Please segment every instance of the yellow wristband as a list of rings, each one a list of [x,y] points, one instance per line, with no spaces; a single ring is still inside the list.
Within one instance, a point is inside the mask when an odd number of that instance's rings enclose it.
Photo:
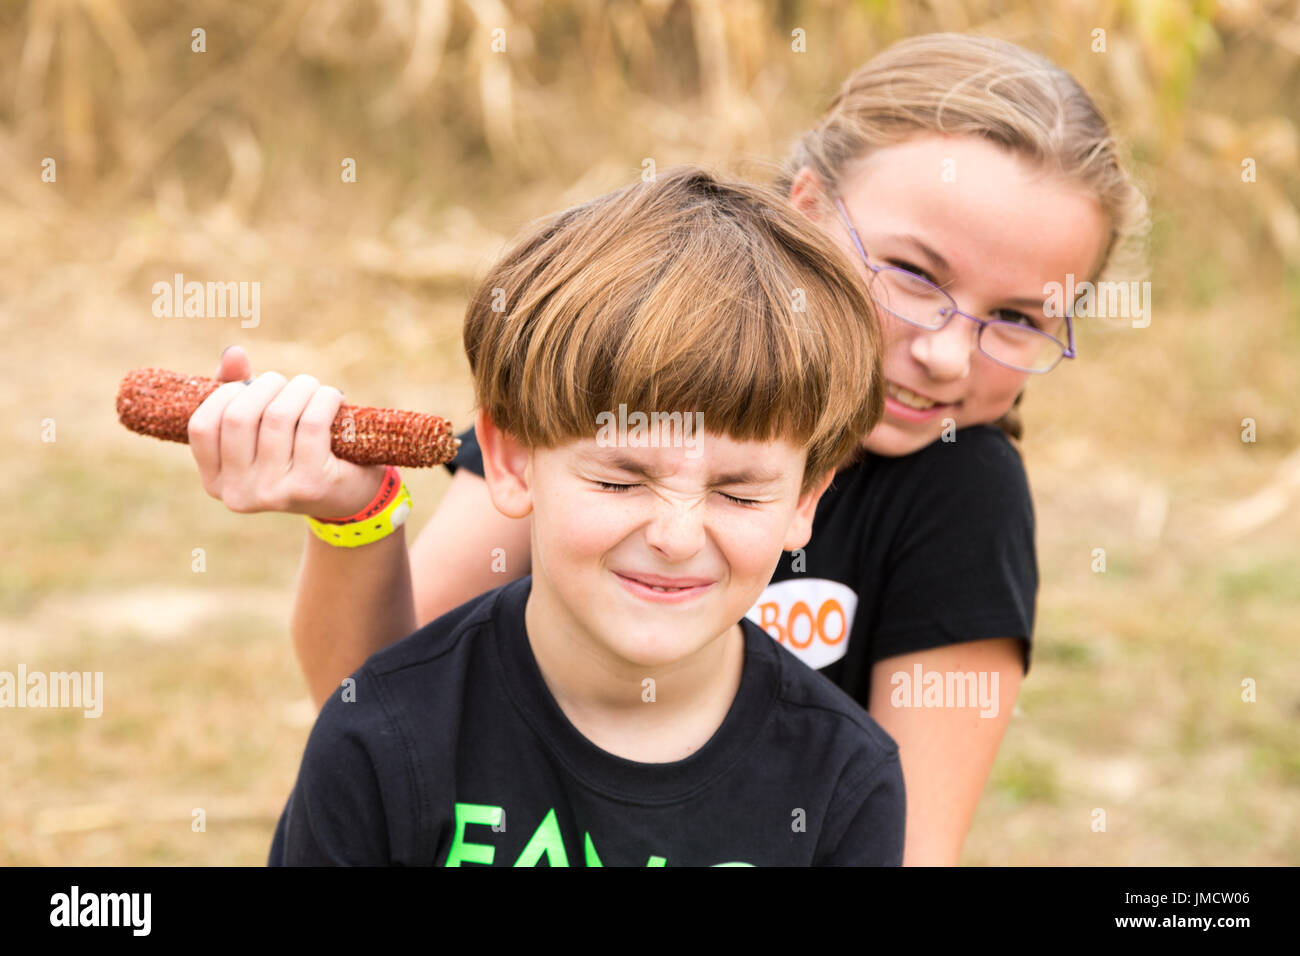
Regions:
[[[382,511],[374,516],[360,521],[344,524],[333,524],[322,522],[310,516],[306,519],[313,533],[324,542],[336,547],[359,547],[382,539],[393,533],[406,522],[414,502],[403,482],[393,501]]]

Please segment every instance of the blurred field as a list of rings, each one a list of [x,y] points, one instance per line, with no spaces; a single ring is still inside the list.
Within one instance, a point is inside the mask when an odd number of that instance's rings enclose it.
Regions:
[[[965,849],[967,864],[1300,864],[1300,656],[1296,649],[1300,586],[1300,229],[1296,103],[1300,101],[1300,14],[1295,3],[1057,2],[842,3],[520,2],[288,2],[276,5],[32,2],[0,6],[0,408],[6,452],[0,479],[0,515],[7,532],[0,572],[0,670],[103,670],[107,703],[99,720],[74,711],[0,710],[0,864],[262,864],[314,716],[287,636],[290,601],[305,528],[296,516],[235,516],[203,493],[187,449],[134,437],[116,424],[112,397],[125,371],[150,364],[211,375],[223,346],[245,344],[257,370],[307,371],[366,403],[436,411],[468,424],[472,397],[459,337],[466,292],[506,239],[531,218],[633,180],[644,162],[700,161],[765,177],[851,69],[895,38],[938,29],[993,33],[1042,51],[1073,71],[1099,97],[1153,198],[1153,321],[1146,330],[1083,324],[1077,361],[1030,385],[1023,450],[1035,495],[1041,579],[1033,666]],[[154,319],[151,285],[178,272],[197,280],[261,282],[261,325],[244,330],[237,319]],[[448,482],[443,473],[406,473],[423,522]],[[342,158],[357,160],[357,183],[340,182]],[[57,159],[57,183],[41,182],[42,158]],[[1257,160],[1258,181],[1242,183],[1242,158]],[[193,28],[206,28],[207,53],[191,52]],[[1093,808],[1107,810],[1107,832],[1091,832]],[[1257,703],[1241,702],[1244,678],[1257,681]],[[807,53],[791,52],[792,30],[806,31]],[[1241,441],[1242,419],[1255,419],[1258,441]],[[1106,573],[1090,571],[1095,547],[1106,549]],[[1096,28],[1107,30],[1105,54],[1090,49]],[[191,571],[193,548],[205,549],[206,571]],[[191,831],[193,809],[206,810],[206,831]],[[490,52],[494,29],[504,28],[505,53]]]

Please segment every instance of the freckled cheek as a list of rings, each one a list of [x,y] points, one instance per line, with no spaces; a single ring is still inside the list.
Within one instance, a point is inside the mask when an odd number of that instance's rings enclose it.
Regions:
[[[626,510],[589,496],[573,495],[548,500],[545,505],[546,521],[534,520],[539,545],[552,559],[568,563],[596,563],[606,553],[617,546],[633,525]]]
[[[771,573],[773,563],[779,556],[784,539],[783,533],[789,522],[789,515],[752,512],[748,514],[728,514],[713,522],[714,536],[730,569],[733,578],[739,581],[760,578],[765,582]]]

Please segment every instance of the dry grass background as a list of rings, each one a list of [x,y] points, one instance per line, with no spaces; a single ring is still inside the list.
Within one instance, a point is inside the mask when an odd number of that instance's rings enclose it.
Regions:
[[[938,29],[998,34],[1054,57],[1094,91],[1130,149],[1154,203],[1152,325],[1143,331],[1084,324],[1079,359],[1031,386],[1023,451],[1035,496],[1042,578],[1034,664],[964,851],[968,864],[1294,864],[1300,862],[1300,660],[1295,643],[1300,595],[1300,226],[1295,103],[1300,102],[1300,15],[1295,2],[863,2],[423,0],[328,0],[249,4],[33,0],[0,6],[0,406],[6,453],[0,483],[5,542],[0,572],[0,670],[103,670],[107,702],[97,721],[76,711],[0,710],[0,862],[11,864],[261,864],[313,718],[286,625],[304,527],[294,516],[235,516],[203,493],[187,450],[131,436],[115,423],[112,399],[121,374],[143,364],[210,373],[224,345],[245,344],[257,370],[308,371],[368,403],[434,410],[468,423],[472,399],[458,334],[466,292],[506,239],[529,219],[632,180],[643,162],[701,161],[763,176],[849,71],[895,38]],[[191,279],[261,282],[261,326],[242,330],[235,319],[154,319],[151,286],[177,272]],[[434,472],[407,475],[426,518],[448,479]],[[342,158],[357,159],[358,182],[340,183]],[[1258,183],[1241,182],[1241,158],[1256,158]],[[57,159],[57,183],[41,182],[42,158]],[[1258,702],[1240,701],[1242,679],[1258,681]],[[1258,442],[1239,440],[1244,417],[1257,420]],[[1107,573],[1090,572],[1095,547],[1107,549]],[[193,28],[206,29],[207,53],[191,52]],[[807,53],[791,52],[793,29],[806,30]],[[1105,834],[1089,828],[1096,807],[1108,811]],[[506,53],[491,53],[493,29],[505,28]],[[206,832],[191,831],[192,809],[206,810]],[[1091,51],[1096,28],[1107,30],[1107,52]],[[192,572],[192,549],[202,547],[208,570]],[[57,441],[41,441],[43,420],[55,420]]]

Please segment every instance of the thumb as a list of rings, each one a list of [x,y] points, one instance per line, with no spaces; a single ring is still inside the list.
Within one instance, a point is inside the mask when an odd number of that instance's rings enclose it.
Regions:
[[[216,378],[221,382],[243,381],[252,377],[251,362],[242,346],[234,345],[229,347],[222,353],[216,374]]]

